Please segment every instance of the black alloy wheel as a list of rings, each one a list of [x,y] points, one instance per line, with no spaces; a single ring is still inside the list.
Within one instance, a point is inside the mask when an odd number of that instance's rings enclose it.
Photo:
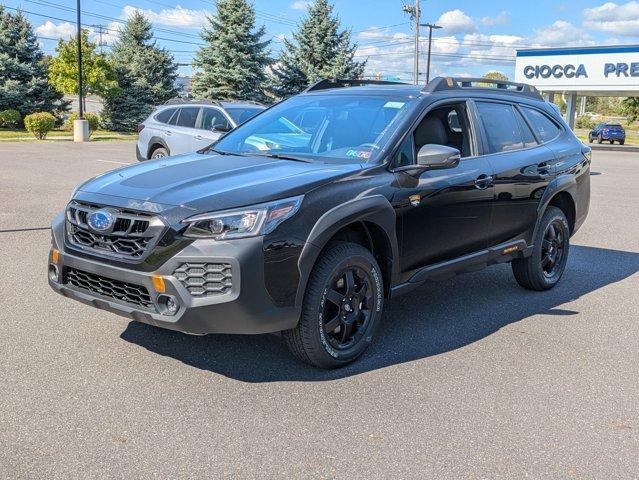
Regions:
[[[565,240],[563,231],[560,224],[560,220],[557,219],[548,225],[544,233],[541,250],[541,266],[545,275],[550,278],[557,274],[557,268],[562,265],[563,258],[565,250]]]
[[[374,304],[372,284],[373,280],[371,274],[356,266],[349,266],[338,273],[330,282],[326,290],[322,313],[324,334],[331,346],[337,350],[346,350],[361,340],[371,319]]]

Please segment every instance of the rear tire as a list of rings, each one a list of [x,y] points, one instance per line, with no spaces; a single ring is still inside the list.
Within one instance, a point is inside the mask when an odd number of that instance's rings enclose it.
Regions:
[[[624,145],[625,144],[625,140],[621,140],[619,143],[620,145]]]
[[[565,214],[557,207],[549,206],[542,217],[535,237],[532,255],[526,258],[513,260],[512,265],[513,273],[518,284],[527,289],[541,291],[553,288],[561,278],[564,272],[568,258],[570,230]]]
[[[383,303],[383,279],[377,262],[371,253],[361,245],[350,243],[337,243],[328,247],[318,260],[311,273],[306,289],[300,320],[296,328],[283,332],[284,341],[293,355],[302,361],[320,368],[329,369],[345,366],[361,355],[371,343],[382,315]]]
[[[161,147],[154,149],[150,157],[151,160],[168,157],[169,156],[169,152],[165,148]]]
[[[614,140],[610,140],[610,144],[613,145],[614,144]]]

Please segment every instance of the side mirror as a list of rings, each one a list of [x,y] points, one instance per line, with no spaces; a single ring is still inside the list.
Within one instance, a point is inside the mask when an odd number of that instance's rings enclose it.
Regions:
[[[220,132],[225,133],[230,131],[231,129],[230,125],[226,124],[217,124],[212,126],[212,131],[216,132]]]
[[[459,163],[461,158],[461,154],[459,150],[455,148],[442,145],[432,144],[428,144],[421,147],[417,155],[417,165],[422,170],[431,170],[455,168]]]

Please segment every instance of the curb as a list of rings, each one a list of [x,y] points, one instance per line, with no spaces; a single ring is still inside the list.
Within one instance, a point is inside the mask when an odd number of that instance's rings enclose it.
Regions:
[[[612,145],[586,144],[594,151],[607,151],[630,152],[639,152],[639,146],[625,145]]]

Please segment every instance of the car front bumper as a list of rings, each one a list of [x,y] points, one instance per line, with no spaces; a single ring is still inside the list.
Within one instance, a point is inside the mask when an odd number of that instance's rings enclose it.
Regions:
[[[221,242],[210,240],[195,241],[163,264],[155,271],[147,272],[110,265],[108,259],[95,259],[79,255],[64,245],[64,219],[58,216],[52,228],[52,249],[59,251],[57,260],[58,280],[49,279],[50,286],[61,295],[112,313],[155,326],[193,334],[223,333],[236,334],[257,334],[277,332],[296,327],[300,314],[300,307],[275,307],[264,284],[262,241],[260,237]],[[185,284],[176,277],[176,270],[186,264],[230,264],[232,286],[224,292],[206,296],[192,296]],[[99,294],[100,287],[89,289],[72,285],[69,281],[69,273],[77,270],[92,276],[97,276],[106,281],[114,280],[147,289],[152,305],[140,306],[121,299]],[[177,313],[173,315],[166,314],[161,299],[162,295],[174,297],[179,305]],[[164,284],[164,292],[158,292],[154,286],[153,275],[162,277]],[[49,265],[54,263],[50,253]]]

